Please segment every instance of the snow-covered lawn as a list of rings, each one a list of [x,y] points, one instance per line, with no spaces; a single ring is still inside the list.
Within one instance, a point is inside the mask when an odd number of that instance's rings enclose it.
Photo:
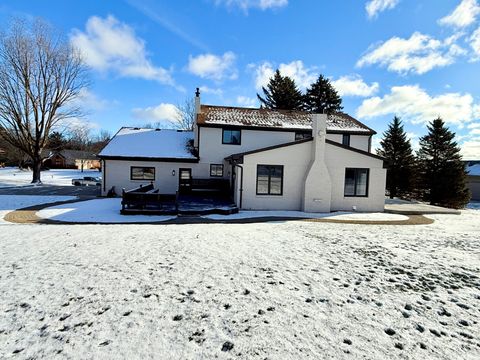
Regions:
[[[80,170],[58,169],[53,169],[46,171],[42,171],[41,178],[42,183],[49,185],[73,186],[71,182],[72,178],[82,178],[85,176],[92,176],[97,177],[101,176],[101,172],[94,170],[86,170],[82,173]],[[32,178],[32,172],[28,170],[20,170],[17,168],[0,168],[0,187],[25,186],[30,185]]]
[[[468,210],[459,215],[435,215],[436,223],[419,226],[381,226],[302,222],[238,224],[148,225],[2,225],[0,240],[0,358],[11,358],[180,359],[307,359],[478,359],[480,347],[480,211]]]
[[[3,220],[4,216],[8,213],[14,210],[36,205],[51,203],[62,201],[73,200],[77,198],[74,196],[38,196],[16,195],[0,195],[0,224],[11,224]]]

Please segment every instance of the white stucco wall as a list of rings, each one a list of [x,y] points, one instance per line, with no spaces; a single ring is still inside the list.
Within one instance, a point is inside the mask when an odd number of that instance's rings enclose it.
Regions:
[[[378,159],[341,148],[327,143],[326,146],[326,156],[325,160],[332,180],[332,191],[331,210],[336,211],[340,210],[351,211],[354,205],[357,211],[371,212],[372,211],[383,211],[385,198],[386,171],[383,167],[383,161]],[[368,197],[344,197],[345,168],[366,168],[370,169],[369,174]]]
[[[242,209],[268,210],[302,210],[302,199],[307,169],[311,159],[311,151],[312,141],[244,156],[244,162],[242,166],[244,170],[243,180]],[[378,159],[332,145],[326,143],[325,160],[331,180],[331,211],[352,211],[354,205],[358,212],[383,211],[384,205],[386,171],[383,167],[383,161]],[[270,165],[284,165],[283,195],[256,195],[257,164]],[[344,197],[345,168],[369,168],[369,178],[368,197]],[[318,186],[322,187],[322,180],[318,179]]]
[[[241,145],[236,145],[222,144],[222,128],[200,127],[200,152],[199,154],[201,163],[217,163],[223,161],[224,158],[233,154],[245,152],[265,147],[291,142],[295,140],[295,132],[273,131],[245,130],[241,130]]]
[[[259,153],[251,154],[244,157],[243,169],[244,169],[243,182],[242,209],[268,210],[301,210],[302,205],[303,189],[305,177],[311,154],[311,142],[306,142],[301,144],[280,148]],[[256,195],[257,165],[283,165],[283,195]]]
[[[350,146],[364,151],[369,151],[369,140],[370,136],[368,135],[359,135],[351,134],[350,137]],[[327,133],[326,139],[334,141],[341,144],[342,144],[343,136],[342,134],[333,134]]]
[[[137,187],[141,184],[146,185],[151,181],[143,180],[130,180],[130,170],[131,166],[148,167],[155,167],[155,176],[154,187],[160,189],[160,193],[165,194],[175,194],[178,188],[178,176],[180,168],[192,168],[192,177],[199,177],[199,166],[195,163],[158,162],[152,161],[136,161],[114,160],[105,160],[105,166],[102,167],[102,175],[106,182],[105,191],[102,184],[102,196],[106,196],[111,187],[115,186],[116,194],[121,196],[122,188],[128,190]],[[175,176],[172,175],[172,170],[175,170]]]

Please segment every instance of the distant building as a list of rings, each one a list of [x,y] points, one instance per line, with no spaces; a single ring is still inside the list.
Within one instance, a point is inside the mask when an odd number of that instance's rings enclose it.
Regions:
[[[100,162],[96,155],[87,151],[69,150],[54,151],[45,149],[42,154],[43,159],[43,166],[48,168],[57,169],[79,169],[83,170],[100,169]]]
[[[472,200],[480,201],[480,160],[475,161],[467,161],[467,165],[466,169],[468,174],[467,176],[468,186],[471,192]]]

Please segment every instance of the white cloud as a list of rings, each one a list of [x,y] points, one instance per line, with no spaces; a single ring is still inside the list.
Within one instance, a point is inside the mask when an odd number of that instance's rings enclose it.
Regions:
[[[220,56],[212,54],[202,54],[195,57],[190,56],[187,70],[191,73],[200,77],[218,81],[226,79],[236,79],[238,75],[235,65],[236,56],[233,52],[229,51]]]
[[[258,107],[258,102],[256,98],[252,98],[244,96],[238,96],[236,100],[237,104],[243,107],[254,108]]]
[[[85,33],[75,28],[71,35],[71,43],[80,50],[89,66],[100,71],[114,71],[125,77],[133,77],[159,81],[159,82],[172,85],[174,84],[170,71],[162,67],[154,66],[148,58],[145,46],[145,42],[140,38],[136,36],[134,30],[126,24],[119,21],[114,17],[110,15],[104,19],[100,17],[93,16],[88,19]]]
[[[474,56],[473,61],[476,61],[480,59],[480,27],[474,31],[468,39],[471,47],[474,52]]]
[[[99,98],[98,96],[86,88],[81,88],[78,94],[78,96],[72,104],[81,108],[81,109],[92,110],[101,110],[105,109],[110,102],[104,99]]]
[[[223,94],[223,90],[220,88],[211,88],[207,86],[201,86],[199,89],[201,93],[213,94],[219,96],[220,96]]]
[[[367,2],[365,7],[369,18],[373,18],[377,16],[378,14],[379,13],[389,9],[393,9],[398,4],[400,0],[371,0]]]
[[[454,35],[442,41],[416,31],[410,38],[406,39],[394,37],[381,44],[375,46],[363,56],[362,56],[355,66],[360,67],[376,64],[387,67],[388,70],[404,74],[411,72],[419,74],[425,73],[437,67],[443,67],[452,64],[459,56],[463,55],[467,52],[455,43],[461,35],[460,34]]]
[[[470,94],[448,93],[436,96],[431,96],[423,89],[416,85],[400,86],[392,87],[390,93],[380,97],[375,97],[364,100],[361,105],[357,110],[357,116],[360,118],[368,118],[393,114],[400,116],[414,123],[426,123],[431,121],[440,116],[447,123],[454,124],[460,127],[478,118],[479,114],[478,108],[478,104],[474,104],[473,98]]]
[[[178,119],[179,113],[179,109],[174,105],[170,103],[162,103],[156,106],[144,108],[136,108],[132,110],[132,113],[135,118],[148,121],[149,122],[174,122]]]
[[[369,85],[358,75],[354,75],[352,76],[345,76],[341,77],[337,80],[332,81],[332,84],[336,89],[341,96],[356,96],[365,97],[374,95],[379,89],[379,84],[376,82],[374,82]]]
[[[298,86],[303,89],[307,88],[312,83],[316,81],[318,74],[315,67],[306,67],[300,59],[289,63],[281,63],[278,68],[283,76],[288,76],[293,79]],[[261,89],[262,86],[266,86],[270,79],[274,75],[276,68],[271,62],[265,62],[257,66],[251,65],[249,66],[255,68],[255,85],[257,89]]]
[[[463,142],[461,145],[461,153],[463,157],[464,160],[479,160],[480,158],[480,137],[478,137],[471,140]]]
[[[475,22],[476,18],[480,13],[480,7],[477,0],[462,0],[460,4],[455,8],[453,12],[439,20],[439,24],[448,26],[459,27],[459,28],[468,26]]]
[[[480,122],[475,122],[470,124],[466,127],[469,129],[476,129],[480,128]]]
[[[237,7],[245,11],[251,8],[256,8],[264,10],[275,8],[279,8],[284,7],[288,5],[288,0],[215,0],[216,5],[224,5],[228,7]]]

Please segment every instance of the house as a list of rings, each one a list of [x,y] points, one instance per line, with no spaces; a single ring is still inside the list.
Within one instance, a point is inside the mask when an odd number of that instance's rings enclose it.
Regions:
[[[383,158],[371,153],[373,130],[346,114],[326,115],[300,112],[204,105],[200,103],[200,95],[197,89],[195,101],[196,119],[193,131],[185,131],[135,128],[122,128],[98,155],[102,161],[103,180],[102,195],[106,195],[113,187],[118,195],[122,188],[129,189],[152,182],[161,193],[173,194],[199,179],[209,180],[221,179],[228,182],[230,194],[238,208],[261,210],[300,210],[309,212],[350,211],[383,211],[386,171]]]
[[[468,161],[466,169],[467,173],[467,185],[470,190],[471,194],[471,200],[480,201],[480,161]]]
[[[96,155],[92,153],[85,151],[75,150],[71,150],[67,149],[58,151],[45,149],[42,153],[43,161],[43,166],[48,168],[59,169],[81,169],[83,170],[100,169],[100,162]]]

